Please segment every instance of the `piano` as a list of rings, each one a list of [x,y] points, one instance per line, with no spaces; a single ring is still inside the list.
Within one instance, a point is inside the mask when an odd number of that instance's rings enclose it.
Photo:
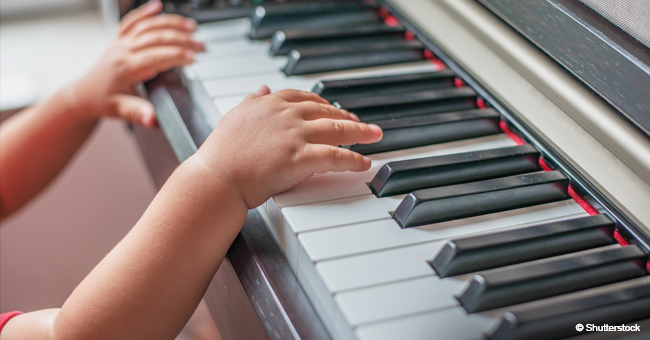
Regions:
[[[161,131],[134,130],[156,183],[161,186],[174,167],[195,152],[224,114],[265,83],[274,91],[289,88],[311,91],[385,129],[385,138],[377,144],[343,146],[370,156],[373,168],[363,173],[321,173],[253,210],[204,296],[223,339],[493,339],[650,339],[650,68],[648,46],[599,14],[591,1],[549,0],[390,0],[382,1],[334,1],[170,2],[165,9],[198,18],[197,38],[206,42],[207,50],[193,65],[162,74],[145,85],[156,108]],[[621,326],[618,332],[598,332],[608,326]]]

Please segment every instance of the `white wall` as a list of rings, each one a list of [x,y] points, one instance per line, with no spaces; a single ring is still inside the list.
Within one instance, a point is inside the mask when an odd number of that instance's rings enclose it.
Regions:
[[[93,0],[0,0],[0,14],[4,17],[15,15],[24,15],[30,13],[38,13],[51,10],[64,10],[82,6],[87,6],[93,2]]]

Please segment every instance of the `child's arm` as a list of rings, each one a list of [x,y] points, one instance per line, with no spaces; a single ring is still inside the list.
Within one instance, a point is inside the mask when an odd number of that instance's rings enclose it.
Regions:
[[[121,25],[119,37],[97,65],[86,77],[61,91],[45,102],[33,106],[15,115],[0,125],[0,219],[7,216],[20,208],[43,189],[61,170],[91,133],[100,117],[105,116],[121,117],[135,123],[150,127],[155,125],[154,109],[149,102],[134,95],[134,85],[151,78],[160,71],[189,63],[193,60],[194,52],[203,49],[202,44],[192,41],[191,33],[195,28],[195,22],[176,15],[154,15],[161,11],[162,4],[155,0],[126,15]]]
[[[157,195],[141,219],[125,238],[109,253],[75,290],[60,310],[49,310],[23,314],[9,321],[0,335],[1,340],[18,339],[172,339],[178,334],[193,312],[245,220],[248,209],[258,206],[272,195],[289,189],[317,172],[336,171],[363,171],[370,167],[370,159],[335,145],[377,142],[383,133],[377,126],[358,123],[356,117],[335,108],[313,93],[289,90],[268,95],[268,88],[264,87],[226,115],[199,150],[175,171]]]

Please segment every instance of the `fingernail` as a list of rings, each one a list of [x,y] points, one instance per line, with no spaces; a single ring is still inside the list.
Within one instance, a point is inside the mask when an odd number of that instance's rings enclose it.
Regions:
[[[194,50],[201,51],[205,51],[205,46],[202,42],[196,41],[192,41],[192,45]]]
[[[355,114],[353,113],[349,113],[350,117],[355,121],[360,122],[360,121],[359,117]]]
[[[366,166],[369,166],[371,163],[371,159],[365,156],[363,156],[363,159]]]
[[[155,9],[160,5],[160,1],[154,0],[150,1],[148,1],[144,6],[147,11],[150,11]]]
[[[184,27],[190,30],[194,30],[196,27],[197,23],[194,19],[186,18],[183,24]]]
[[[266,85],[262,85],[256,92],[256,93],[261,94],[265,94],[267,92],[271,92],[269,91],[271,90],[267,91],[268,86]]]
[[[149,127],[151,124],[151,116],[146,114],[142,114],[140,117],[139,121],[141,125],[145,127]]]
[[[379,126],[374,124],[370,124],[369,127],[370,129],[375,135],[380,136],[382,135],[382,130]]]
[[[183,55],[183,58],[189,61],[195,60],[194,59],[194,52],[190,51],[185,51]]]

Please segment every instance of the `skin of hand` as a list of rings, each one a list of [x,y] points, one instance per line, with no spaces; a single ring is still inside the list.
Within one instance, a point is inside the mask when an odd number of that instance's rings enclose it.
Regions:
[[[248,209],[261,204],[273,195],[287,190],[316,173],[331,171],[364,171],[370,167],[370,159],[336,145],[377,142],[383,137],[379,126],[360,123],[355,115],[335,108],[313,93],[286,89],[270,95],[268,87],[263,87],[222,118],[217,127],[196,153],[180,165],[167,181],[137,224],[117,246],[109,253],[77,287],[61,308],[26,313],[11,319],[0,334],[0,340],[27,339],[59,340],[112,339],[174,339],[191,316],[245,221]]]
[[[311,92],[285,90],[270,94],[266,86],[250,95],[238,106],[225,115],[196,155],[209,168],[223,176],[227,176],[228,182],[234,184],[248,208],[258,207],[273,195],[287,190],[317,173],[332,171],[364,171],[370,168],[370,158],[337,146],[378,142],[382,137],[382,131],[377,125],[360,123],[355,115],[330,105],[326,100]]]
[[[147,127],[154,127],[156,123],[152,103],[135,95],[134,85],[151,78],[161,71],[191,63],[195,52],[204,50],[202,44],[192,40],[191,34],[196,28],[196,22],[176,15],[160,14],[162,6],[161,1],[151,1],[127,14],[122,21],[119,36],[96,66],[81,80],[67,87],[46,101],[34,105],[5,120],[0,127],[0,219],[5,218],[21,208],[46,187],[64,167],[92,132],[102,116],[120,117]]]
[[[126,15],[122,20],[117,38],[94,68],[82,79],[71,87],[83,114],[93,118],[104,116],[122,117],[130,122],[153,128],[156,124],[153,105],[148,101],[137,96],[134,87],[139,84],[152,78],[159,73],[175,67],[192,63],[196,52],[204,51],[204,45],[200,42],[193,40],[191,35],[197,25],[194,20],[179,15],[167,14],[159,14],[163,4],[159,1],[150,1]]]

